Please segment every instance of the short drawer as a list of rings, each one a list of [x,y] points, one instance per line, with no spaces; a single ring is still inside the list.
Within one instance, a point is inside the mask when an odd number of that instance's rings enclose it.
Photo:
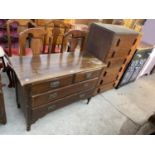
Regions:
[[[74,94],[58,100],[52,102],[46,105],[41,106],[36,108],[33,108],[32,113],[33,122],[37,120],[39,118],[52,111],[64,106],[79,100],[88,98],[92,96],[94,91],[94,89],[91,89],[86,91],[82,93],[80,93]]]
[[[137,43],[138,39],[137,40],[137,35],[119,35],[121,36],[118,35],[116,36],[115,37],[115,38],[113,42],[113,48],[116,48],[114,47],[121,49],[119,48],[123,49],[127,49],[128,48],[129,49],[133,47],[131,46],[133,46]]]
[[[75,77],[75,82],[78,82],[87,80],[92,79],[96,77],[99,77],[101,70],[96,70],[94,71],[84,72],[76,74]]]
[[[111,50],[108,54],[106,58],[106,60],[114,58],[124,58],[122,57],[126,58],[131,52],[131,49],[114,49],[112,50]]]
[[[68,76],[57,78],[44,82],[32,85],[32,95],[33,95],[45,92],[59,88],[72,84],[73,80],[73,75],[70,75]]]
[[[99,86],[112,82],[116,81],[117,77],[117,75],[112,75],[108,76],[104,76],[106,77],[100,79],[98,84]]]
[[[127,59],[125,58],[117,58],[113,59],[109,59],[107,62],[106,60],[107,68],[120,67],[124,64],[126,63]]]
[[[52,91],[50,91],[46,93],[38,95],[32,96],[32,107],[36,107],[44,104],[48,104],[50,102],[64,97],[72,94],[88,90],[88,89],[95,88],[95,87],[97,84],[98,78],[96,78],[94,79],[82,82],[69,86],[62,88]]]
[[[110,83],[105,84],[101,86],[98,86],[95,91],[94,94],[95,95],[99,93],[104,92],[113,88],[114,86],[114,82],[110,82]]]

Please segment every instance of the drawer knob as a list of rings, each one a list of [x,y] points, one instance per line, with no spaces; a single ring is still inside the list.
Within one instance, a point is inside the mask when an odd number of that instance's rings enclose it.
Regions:
[[[50,83],[50,87],[52,88],[56,88],[59,87],[60,83],[60,81],[54,81]]]
[[[48,110],[54,110],[56,107],[56,105],[52,105],[48,107]]]
[[[87,79],[91,78],[92,74],[93,73],[87,73],[86,76]]]
[[[53,99],[57,97],[57,93],[54,93],[49,95],[49,100]]]

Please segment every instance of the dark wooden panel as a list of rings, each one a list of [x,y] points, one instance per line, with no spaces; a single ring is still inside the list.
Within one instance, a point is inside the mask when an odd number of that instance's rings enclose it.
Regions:
[[[91,80],[78,83],[73,85],[58,89],[54,91],[52,91],[42,94],[34,96],[32,96],[33,99],[32,103],[32,107],[34,107],[49,103],[50,102],[64,97],[75,93],[82,92],[89,89],[94,88],[95,88],[95,87],[97,83],[98,78],[94,78],[96,79]]]
[[[4,100],[1,88],[0,91],[0,123],[5,124],[6,124],[6,114],[5,109]]]

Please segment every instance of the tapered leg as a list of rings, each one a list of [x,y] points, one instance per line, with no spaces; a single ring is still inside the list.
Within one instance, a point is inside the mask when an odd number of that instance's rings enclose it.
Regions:
[[[25,130],[30,131],[31,129],[31,125],[29,124],[27,124],[27,129]]]
[[[91,97],[87,99],[87,103],[88,105],[91,99]]]

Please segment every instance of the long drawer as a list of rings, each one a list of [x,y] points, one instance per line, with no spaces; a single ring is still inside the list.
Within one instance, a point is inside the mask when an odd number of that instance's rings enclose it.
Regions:
[[[32,113],[32,118],[33,122],[37,120],[39,118],[50,112],[66,105],[79,100],[84,99],[91,97],[94,91],[94,89],[89,89],[91,90],[88,90],[82,93],[77,93],[66,97],[52,102],[46,105],[38,107],[39,108],[33,108]]]
[[[47,92],[42,94],[32,96],[32,107],[36,107],[41,105],[46,104],[50,102],[64,97],[72,94],[77,93],[81,91],[83,91],[93,88],[97,85],[98,78],[94,78],[96,79],[93,79],[82,82],[72,85],[65,87],[52,91]]]
[[[33,84],[32,87],[32,95],[33,95],[45,92],[59,88],[72,84],[73,80],[73,75],[69,75],[67,76],[61,77],[50,80],[45,82],[46,81],[37,84]]]

